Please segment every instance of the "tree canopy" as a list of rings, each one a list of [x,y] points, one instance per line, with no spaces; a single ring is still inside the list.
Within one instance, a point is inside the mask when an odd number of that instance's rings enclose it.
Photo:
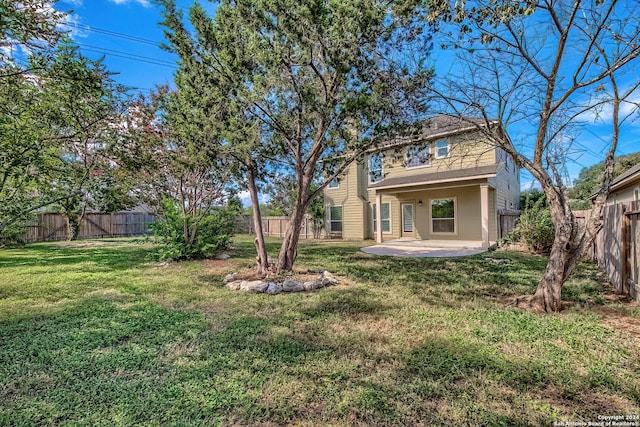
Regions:
[[[479,0],[467,3],[426,0],[418,3],[417,10],[439,28],[441,46],[457,54],[456,65],[449,74],[435,79],[434,98],[443,112],[463,117],[484,117],[486,126],[478,126],[478,130],[509,154],[519,166],[527,169],[540,184],[548,202],[555,232],[549,264],[534,296],[519,299],[518,304],[538,310],[557,311],[561,309],[561,289],[600,227],[600,213],[613,178],[614,162],[621,127],[637,117],[638,105],[635,101],[640,85],[637,70],[640,59],[640,6],[637,2],[622,0],[577,0],[569,2],[546,0],[507,1]],[[581,128],[597,118],[610,126],[610,137],[602,149],[604,161],[603,176],[595,198],[594,210],[586,227],[579,228],[571,208],[564,170],[565,161],[574,154]]]
[[[290,270],[294,264],[300,226],[307,206],[329,181],[341,172],[372,144],[372,139],[397,124],[415,121],[424,110],[424,89],[433,72],[425,61],[431,42],[429,34],[414,26],[408,17],[397,18],[386,2],[375,0],[341,1],[316,0],[302,3],[292,0],[222,1],[211,18],[198,3],[189,10],[193,33],[188,32],[181,13],[172,0],[160,0],[165,9],[165,24],[171,48],[180,55],[180,91],[207,91],[209,104],[194,100],[208,117],[218,117],[225,143],[249,157],[245,164],[270,165],[271,170],[280,167],[296,178],[296,193],[288,230],[280,252],[277,269]],[[311,183],[322,176],[322,185],[311,192]],[[334,162],[319,162],[330,157],[338,160]],[[328,173],[321,174],[321,167],[329,167]]]

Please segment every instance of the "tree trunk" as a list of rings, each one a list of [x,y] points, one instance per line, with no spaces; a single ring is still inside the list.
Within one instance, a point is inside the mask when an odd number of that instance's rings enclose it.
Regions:
[[[518,299],[516,302],[518,306],[538,312],[559,312],[562,308],[561,292],[563,284],[577,266],[582,256],[583,246],[576,241],[577,231],[576,219],[569,207],[562,205],[558,198],[548,196],[549,207],[555,228],[554,240],[549,259],[543,276],[534,295]]]
[[[277,268],[278,271],[291,271],[297,257],[297,249],[299,241],[301,227],[304,219],[306,204],[303,202],[297,202],[289,222],[287,230],[280,250]]]
[[[67,226],[67,241],[73,241],[77,239],[79,234],[80,226],[80,220],[79,216],[72,213],[67,213],[65,214]]]
[[[256,237],[254,242],[257,254],[257,264],[256,271],[260,274],[266,274],[269,269],[268,255],[266,249],[263,232],[262,221],[256,182],[256,175],[255,166],[251,160],[249,162],[248,171],[249,191],[253,209],[253,215],[254,229],[256,233]]]

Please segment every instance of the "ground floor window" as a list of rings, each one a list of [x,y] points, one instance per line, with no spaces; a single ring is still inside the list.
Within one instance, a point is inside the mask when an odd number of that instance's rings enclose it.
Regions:
[[[455,213],[456,207],[455,198],[447,198],[445,199],[435,199],[431,200],[431,222],[432,233],[455,233]]]
[[[341,233],[343,230],[343,210],[342,206],[331,206],[329,211],[330,229],[329,227],[330,232],[335,233]]]
[[[381,203],[381,213],[382,231],[386,233],[391,233],[390,207],[390,203]],[[377,211],[376,204],[373,204],[373,233],[377,232]]]

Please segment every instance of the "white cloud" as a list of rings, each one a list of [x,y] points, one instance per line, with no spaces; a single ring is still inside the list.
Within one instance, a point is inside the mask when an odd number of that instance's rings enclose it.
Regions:
[[[59,25],[59,29],[63,31],[68,32],[73,39],[80,38],[87,38],[89,35],[87,31],[83,29],[84,25],[80,23],[80,17],[75,14],[70,14],[65,16],[64,22]]]
[[[109,0],[112,2],[116,4],[117,5],[122,5],[133,2],[143,6],[146,7],[150,7],[151,5],[149,1],[150,0]]]
[[[62,0],[63,3],[72,4],[70,5],[77,6],[81,6],[83,2],[83,0]]]

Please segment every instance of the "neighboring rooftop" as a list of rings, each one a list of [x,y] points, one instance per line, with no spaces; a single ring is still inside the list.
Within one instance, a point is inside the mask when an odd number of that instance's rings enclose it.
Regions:
[[[640,172],[640,162],[615,178],[612,182],[611,186],[611,190],[614,190],[624,185],[628,179],[632,177]]]

